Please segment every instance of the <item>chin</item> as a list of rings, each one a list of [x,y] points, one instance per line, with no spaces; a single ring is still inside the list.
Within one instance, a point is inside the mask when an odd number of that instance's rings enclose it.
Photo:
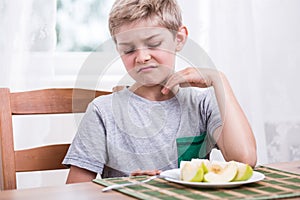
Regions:
[[[163,86],[165,82],[164,80],[160,81],[162,80],[157,81],[151,80],[143,80],[141,81],[137,81],[138,83],[144,86],[149,87],[159,86]]]

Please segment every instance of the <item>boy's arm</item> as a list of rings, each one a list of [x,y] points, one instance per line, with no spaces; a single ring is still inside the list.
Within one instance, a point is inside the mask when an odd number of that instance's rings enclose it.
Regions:
[[[251,128],[246,117],[239,104],[233,92],[227,79],[224,74],[216,70],[210,69],[205,69],[193,68],[191,67],[177,72],[170,77],[162,91],[162,93],[166,94],[178,84],[182,87],[187,86],[201,87],[202,88],[213,86],[218,103],[223,123],[223,126],[217,128],[213,134],[214,138],[226,161],[235,160],[241,162],[250,164],[251,166],[255,166],[257,158],[256,151],[256,142]]]
[[[66,183],[68,184],[73,183],[85,182],[89,182],[96,178],[96,176],[97,174],[88,170],[74,166],[71,166],[70,169],[67,179]]]
[[[156,170],[138,170],[131,172],[130,176],[137,176],[146,175],[150,176],[159,175],[161,172],[161,170],[154,169]]]
[[[216,142],[224,157],[227,161],[234,160],[249,164],[254,167],[257,161],[256,142],[251,128],[246,117],[237,100],[227,79],[223,73],[219,72],[216,82],[213,77],[212,85],[214,88],[220,110],[223,123],[223,126],[217,128],[214,134],[214,138]]]

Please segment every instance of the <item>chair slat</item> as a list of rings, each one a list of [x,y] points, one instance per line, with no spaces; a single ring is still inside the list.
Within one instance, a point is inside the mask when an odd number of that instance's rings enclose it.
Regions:
[[[11,109],[10,106],[10,94],[9,89],[5,88],[0,88],[0,158],[0,174],[0,189],[5,188],[12,188],[10,189],[16,188],[15,162],[13,154],[14,150],[13,134]]]
[[[67,168],[63,165],[61,163],[70,145],[71,144],[61,144],[59,145],[52,145],[34,148],[30,149],[15,151],[16,172],[38,171],[46,170],[59,169],[65,169]]]
[[[70,144],[56,144],[22,150],[14,151],[13,123],[12,116],[15,115],[51,114],[76,113],[84,113],[88,105],[97,96],[110,94],[112,92],[100,91],[96,91],[84,89],[63,88],[57,89],[56,88],[31,91],[19,92],[11,93],[8,88],[0,88],[0,190],[16,189],[16,172],[38,171],[45,170],[63,169],[66,167],[61,164]],[[30,138],[30,133],[24,133],[29,134],[27,138]]]
[[[11,108],[13,114],[48,114],[71,113],[78,113],[83,112],[86,110],[88,103],[92,101],[96,97],[103,95],[110,94],[110,92],[102,91],[97,91],[81,89],[71,89],[48,89],[40,90],[25,92],[11,93]],[[26,99],[26,101],[23,100]]]

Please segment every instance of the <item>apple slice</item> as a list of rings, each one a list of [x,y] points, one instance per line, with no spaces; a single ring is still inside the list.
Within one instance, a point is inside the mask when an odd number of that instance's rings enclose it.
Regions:
[[[207,182],[219,183],[222,182],[229,182],[233,180],[234,179],[236,175],[238,170],[237,166],[235,162],[229,162],[224,166],[219,165],[221,164],[213,163],[211,166],[209,170],[209,172],[204,175],[204,181]]]
[[[182,181],[183,174],[183,170],[182,170],[186,163],[191,162],[189,161],[181,161],[180,164],[180,178]]]
[[[208,167],[206,166],[209,166],[210,162],[208,159],[203,159],[195,158],[191,160],[192,165],[195,165],[199,167],[202,167],[204,174],[208,172]]]
[[[237,164],[237,168],[238,170],[237,174],[233,180],[234,181],[245,181],[252,177],[253,174],[253,170],[251,166],[250,165],[238,162],[234,162]]]
[[[181,171],[180,175],[181,180],[191,182],[201,182],[203,180],[203,176],[204,176],[203,170],[201,166],[200,167],[191,163],[192,162],[183,162],[185,163],[180,163],[181,168],[180,172]]]

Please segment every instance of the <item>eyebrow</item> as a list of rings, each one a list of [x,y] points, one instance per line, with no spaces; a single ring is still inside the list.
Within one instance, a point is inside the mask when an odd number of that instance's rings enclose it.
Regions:
[[[149,37],[144,39],[144,41],[148,41],[154,38],[159,36],[161,34],[155,34],[151,36],[149,36]],[[131,42],[122,42],[120,43],[116,43],[119,45],[131,45]]]

